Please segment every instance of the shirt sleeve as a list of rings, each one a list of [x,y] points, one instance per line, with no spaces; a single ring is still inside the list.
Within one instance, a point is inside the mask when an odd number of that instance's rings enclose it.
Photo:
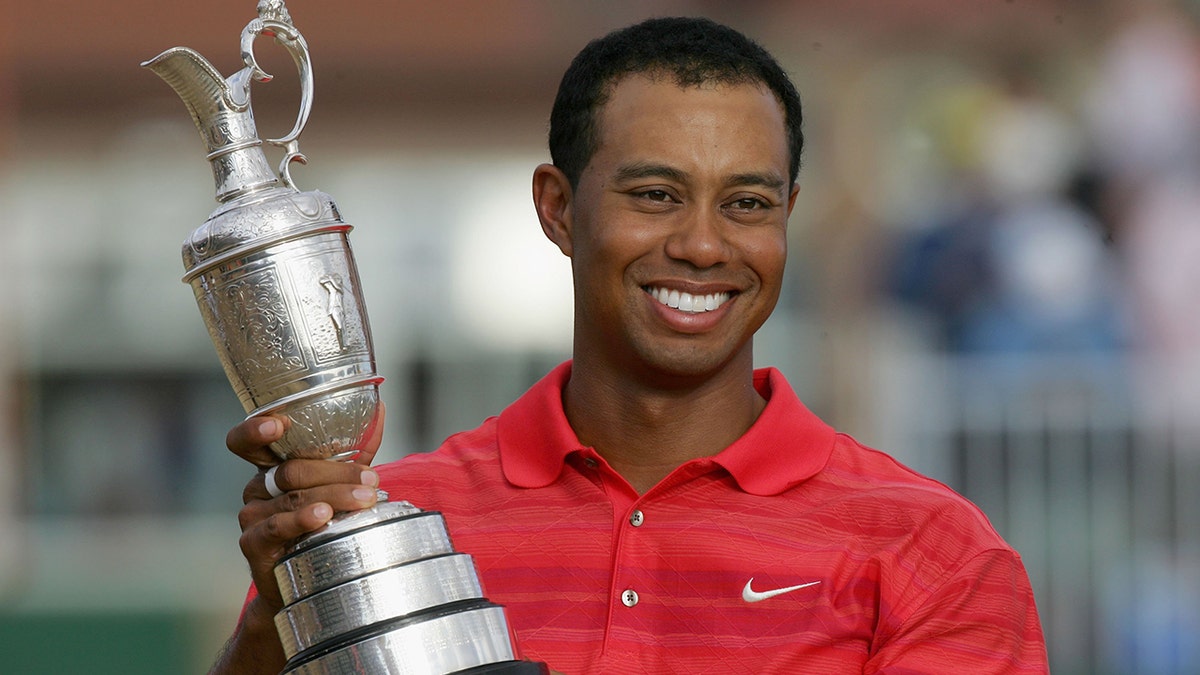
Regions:
[[[1018,555],[1009,549],[992,549],[979,554],[966,562],[933,591],[926,601],[896,625],[881,627],[881,634],[864,669],[864,674],[895,675],[953,673],[991,674],[1012,673],[1029,674],[1049,672],[1044,639],[1027,573]]]

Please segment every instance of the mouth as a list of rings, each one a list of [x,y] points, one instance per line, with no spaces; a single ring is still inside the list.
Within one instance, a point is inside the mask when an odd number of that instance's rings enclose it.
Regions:
[[[732,295],[730,292],[721,292],[699,295],[661,287],[644,287],[645,291],[652,297],[661,304],[683,312],[697,314],[716,310],[731,299]]]

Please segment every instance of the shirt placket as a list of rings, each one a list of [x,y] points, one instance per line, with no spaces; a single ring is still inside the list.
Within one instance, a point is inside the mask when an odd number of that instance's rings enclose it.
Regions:
[[[611,639],[614,628],[628,623],[632,618],[628,613],[636,611],[644,598],[639,582],[639,570],[630,561],[632,557],[630,548],[637,545],[636,539],[639,531],[647,521],[645,496],[639,496],[627,482],[591,451],[584,451],[583,463],[603,489],[611,504],[613,516],[612,543],[612,556],[609,572],[608,607],[603,646],[601,652],[603,658],[618,661],[627,656],[620,649],[610,650]]]
[[[612,638],[615,628],[628,627],[627,635],[643,630],[647,622],[638,615],[647,611],[646,603],[655,603],[654,588],[646,577],[646,572],[635,561],[642,558],[646,548],[655,546],[646,538],[655,536],[652,525],[655,506],[686,482],[713,469],[710,460],[697,460],[681,467],[659,484],[643,495],[638,495],[627,482],[598,459],[593,459],[598,476],[613,507],[613,552],[608,603],[608,616],[602,653],[606,659],[615,659],[615,664],[629,668],[627,645],[618,648],[613,645]]]

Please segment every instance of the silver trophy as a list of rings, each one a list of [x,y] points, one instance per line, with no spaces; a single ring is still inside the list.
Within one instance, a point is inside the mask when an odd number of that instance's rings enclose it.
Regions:
[[[381,379],[376,372],[369,326],[346,224],[329,194],[297,190],[288,171],[292,161],[307,162],[297,143],[312,105],[313,80],[308,48],[281,0],[258,1],[258,15],[240,33],[244,68],[227,79],[195,51],[177,46],[142,64],[164,79],[181,96],[206,146],[215,181],[218,207],[183,243],[185,275],[230,382],[249,416],[272,414],[287,418],[286,433],[271,449],[282,458],[351,459],[376,422]],[[442,515],[386,499],[370,509],[338,515],[328,526],[297,541],[274,569],[286,605],[274,619],[288,660],[284,672],[308,674],[344,673],[537,675],[548,672],[543,664],[517,661],[503,608],[485,599],[471,557],[453,550]],[[259,36],[270,36],[291,54],[300,75],[301,101],[299,116],[289,135],[264,142],[282,148],[284,156],[277,173],[268,164],[250,107],[250,82],[272,79],[255,60],[254,43]]]

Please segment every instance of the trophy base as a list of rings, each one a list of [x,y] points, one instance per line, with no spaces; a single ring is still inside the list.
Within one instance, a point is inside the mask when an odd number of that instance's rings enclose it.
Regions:
[[[406,502],[382,502],[369,509],[340,515],[322,529],[299,540],[274,569],[286,605],[274,618],[288,662],[284,672],[291,675],[543,675],[549,672],[544,664],[518,661],[503,608],[485,599],[471,557],[454,550],[441,513],[423,511]]]
[[[501,675],[516,674],[543,675],[549,671],[543,664],[515,662],[515,654],[509,641],[508,627],[502,607],[483,600],[440,607],[428,612],[366,628],[297,655],[288,661],[283,672],[287,675]]]

